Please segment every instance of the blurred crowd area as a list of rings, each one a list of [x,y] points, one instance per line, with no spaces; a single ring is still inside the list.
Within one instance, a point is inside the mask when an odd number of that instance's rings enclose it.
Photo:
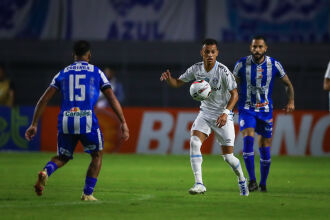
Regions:
[[[323,79],[330,57],[330,0],[304,0],[300,1],[286,0],[197,0],[101,0],[97,1],[81,0],[7,0],[0,3],[0,61],[2,69],[10,83],[6,83],[6,88],[14,93],[13,105],[34,105],[53,77],[59,71],[72,62],[72,44],[75,40],[82,39],[90,41],[92,46],[92,63],[103,69],[109,67],[116,75],[117,81],[121,84],[124,97],[121,101],[123,106],[194,107],[200,105],[189,97],[188,85],[176,90],[171,89],[159,81],[160,73],[169,68],[174,76],[179,76],[192,64],[201,61],[200,52],[202,39],[211,37],[218,40],[220,53],[218,60],[232,70],[237,60],[249,54],[249,41],[254,34],[263,34],[268,40],[268,55],[280,61],[295,87],[297,109],[305,109],[328,110],[328,93],[323,90]],[[286,104],[285,91],[281,84],[275,82],[273,95],[275,108],[280,109]],[[56,97],[51,104],[59,105],[60,96]]]

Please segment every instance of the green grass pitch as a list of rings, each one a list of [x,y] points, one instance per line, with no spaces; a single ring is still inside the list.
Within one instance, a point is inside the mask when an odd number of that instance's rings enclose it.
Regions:
[[[312,219],[330,219],[330,158],[324,157],[272,157],[272,162],[267,193],[253,192],[247,197],[240,197],[236,178],[230,168],[220,156],[204,156],[203,169],[203,178],[208,192],[203,195],[189,195],[187,191],[193,184],[193,175],[190,167],[189,156],[153,155],[104,155],[103,166],[93,195],[100,200],[96,202],[86,202],[80,201],[86,170],[89,163],[89,154],[75,154],[75,158],[64,167],[56,171],[49,179],[43,196],[39,197],[35,195],[33,188],[38,172],[53,155],[48,153],[0,153],[0,219],[54,219],[58,220],[75,219],[179,219]],[[259,177],[259,158],[256,156],[256,172]],[[241,156],[240,161],[244,164]]]

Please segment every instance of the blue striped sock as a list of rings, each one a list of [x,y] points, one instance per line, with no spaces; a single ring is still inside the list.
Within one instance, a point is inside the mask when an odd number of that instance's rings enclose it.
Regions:
[[[249,181],[254,180],[256,181],[255,173],[254,154],[253,146],[254,144],[254,137],[250,136],[245,136],[243,139],[244,144],[243,147],[243,156],[245,163],[245,165],[249,175]]]
[[[58,167],[57,167],[56,163],[55,163],[51,161],[49,161],[44,168],[45,169],[47,170],[47,175],[49,176],[54,172],[56,171]]]
[[[85,183],[84,191],[83,189],[85,195],[91,195],[93,193],[95,185],[96,185],[97,179],[97,178],[90,177],[86,176]]]
[[[270,151],[270,147],[269,146],[267,147],[261,147],[259,148],[260,156],[260,170],[261,176],[260,185],[262,185],[266,186],[266,183],[269,172],[271,161]]]

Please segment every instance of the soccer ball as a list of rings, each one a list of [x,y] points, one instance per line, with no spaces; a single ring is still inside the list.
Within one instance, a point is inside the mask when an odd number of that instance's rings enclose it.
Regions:
[[[203,80],[199,80],[194,82],[193,82],[190,87],[190,94],[194,100],[198,101],[202,101],[206,99],[210,96],[212,90],[210,85],[207,81]]]

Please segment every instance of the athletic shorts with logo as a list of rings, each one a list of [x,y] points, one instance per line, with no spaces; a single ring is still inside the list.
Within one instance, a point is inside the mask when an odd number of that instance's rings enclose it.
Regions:
[[[214,132],[215,136],[216,139],[219,144],[225,146],[234,146],[235,136],[234,123],[233,119],[233,115],[232,113],[228,115],[226,124],[222,127],[221,128],[217,127],[215,119],[210,119],[204,116],[203,114],[199,113],[192,126],[191,131],[192,132],[193,130],[197,130],[209,136],[212,131]]]
[[[97,130],[84,134],[68,134],[58,133],[58,141],[57,152],[60,157],[62,155],[68,157],[73,160],[73,153],[79,140],[82,144],[85,152],[87,153],[91,153],[95,151],[102,151],[103,149],[103,136],[99,128]]]

